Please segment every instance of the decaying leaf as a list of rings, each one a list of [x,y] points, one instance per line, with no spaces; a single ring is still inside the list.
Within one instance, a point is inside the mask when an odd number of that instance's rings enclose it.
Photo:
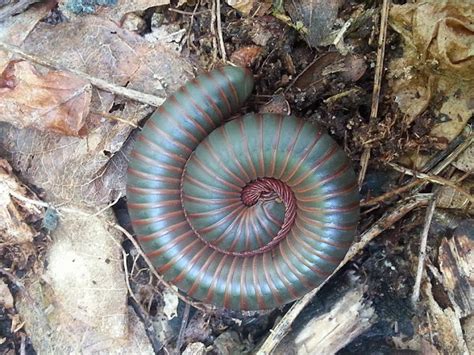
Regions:
[[[390,12],[390,25],[402,36],[404,55],[390,64],[390,81],[395,97],[400,109],[405,115],[405,122],[408,126],[423,112],[429,107],[433,110],[437,122],[430,135],[444,138],[449,141],[458,135],[474,112],[474,103],[471,98],[474,87],[474,8],[470,2],[451,0],[428,0],[402,5],[393,5]]]
[[[35,234],[34,230],[28,225],[25,221],[29,213],[39,215],[41,212],[37,207],[26,204],[11,196],[14,194],[26,197],[26,190],[12,173],[12,169],[6,160],[0,158],[0,242],[3,241],[22,243],[32,241]]]
[[[45,197],[49,202],[93,206],[107,205],[119,195],[124,194],[125,184],[126,156],[118,153],[133,127],[122,122],[110,119],[110,115],[136,123],[152,112],[153,107],[115,96],[110,93],[93,89],[91,103],[91,113],[86,120],[86,127],[89,133],[85,138],[61,136],[32,129],[19,129],[4,123],[0,123],[0,151],[11,161],[13,166],[26,181],[45,190]],[[53,60],[62,66],[76,69],[115,84],[162,97],[175,90],[192,75],[192,67],[176,53],[158,44],[148,42],[136,34],[123,30],[111,21],[92,16],[87,16],[53,26],[41,22],[24,42],[24,47],[35,55]],[[28,11],[18,16],[27,15]],[[103,111],[107,116],[100,115]]]
[[[29,198],[34,197],[17,178],[13,175],[11,167],[6,160],[0,158],[0,255],[12,260],[21,268],[25,266],[30,256],[35,255],[35,249],[33,243],[33,239],[37,234],[27,221],[32,222],[39,220],[43,214],[42,209],[34,205],[24,201],[20,198]]]
[[[65,72],[51,71],[43,75],[37,72],[29,62],[23,61],[12,61],[3,72],[0,77],[0,120],[9,123],[18,128],[25,128],[29,127],[71,136],[80,136],[86,134],[85,127],[86,118],[89,113],[89,107],[91,99],[91,86],[87,81]]]
[[[331,31],[337,17],[339,8],[342,4],[342,0],[292,0],[290,1],[285,1],[285,8],[294,23],[303,25],[305,29],[305,38],[310,46],[315,47],[319,45]]]
[[[260,46],[252,45],[250,46],[246,46],[239,49],[232,53],[231,58],[231,62],[237,65],[244,67],[251,67],[255,62],[261,55],[263,50]]]
[[[474,212],[474,208],[467,197],[463,194],[457,190],[449,186],[440,186],[437,198],[437,207],[464,210]],[[474,191],[474,180],[465,179],[462,183],[458,184],[467,192]],[[462,174],[457,174],[452,178],[455,182],[456,178],[460,178]]]
[[[32,6],[25,12],[20,15],[10,17],[2,22],[0,26],[0,41],[4,41],[12,45],[20,46],[29,34],[40,20],[46,16],[50,10],[55,5],[53,0],[36,4]],[[0,50],[0,72],[2,72],[9,63],[13,54]]]
[[[127,353],[152,353],[143,326],[129,311],[126,302],[127,289],[122,269],[123,264],[119,233],[107,224],[114,221],[111,214],[96,216],[79,213],[62,212],[62,218],[57,229],[51,232],[53,243],[46,256],[48,261],[44,276],[37,275],[38,280],[32,279],[26,285],[29,297],[20,297],[17,307],[25,322],[36,351],[40,353],[69,353],[79,349],[88,353],[100,351],[110,353],[116,352]]]
[[[323,87],[327,80],[326,78],[331,74],[337,73],[346,81],[357,81],[365,73],[367,66],[364,59],[357,55],[351,54],[344,56],[337,52],[327,52],[318,58],[299,75],[298,79],[294,83],[295,87],[303,91],[306,90],[310,87]]]

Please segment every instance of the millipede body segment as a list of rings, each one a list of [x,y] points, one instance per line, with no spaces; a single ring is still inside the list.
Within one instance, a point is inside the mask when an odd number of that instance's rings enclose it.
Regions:
[[[128,206],[137,240],[160,274],[190,296],[205,302],[228,308],[244,310],[266,309],[282,305],[302,296],[325,280],[342,260],[353,240],[359,216],[359,197],[356,179],[348,158],[340,147],[320,129],[295,117],[270,114],[249,114],[226,123],[223,121],[236,112],[252,91],[253,79],[250,72],[242,68],[224,67],[194,79],[169,98],[149,119],[138,137],[129,162],[127,189]]]

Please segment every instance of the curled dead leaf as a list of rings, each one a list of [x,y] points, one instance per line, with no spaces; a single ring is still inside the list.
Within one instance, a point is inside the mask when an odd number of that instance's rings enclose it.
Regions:
[[[34,128],[44,131],[50,131],[70,136],[81,136],[87,133],[84,129],[85,121],[89,111],[89,106],[91,99],[91,84],[66,72],[51,71],[43,75],[36,70],[28,61],[12,61],[3,72],[0,78],[0,120],[11,124],[19,128]]]
[[[251,45],[253,46],[249,46],[243,47],[235,51],[231,56],[231,62],[237,65],[244,67],[249,67],[256,62],[256,60],[260,57],[263,50],[260,46]]]

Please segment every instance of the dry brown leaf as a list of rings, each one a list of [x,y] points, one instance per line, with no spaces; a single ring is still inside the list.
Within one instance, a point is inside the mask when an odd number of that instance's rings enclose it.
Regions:
[[[444,208],[466,210],[474,213],[474,206],[471,205],[469,199],[465,195],[451,187],[447,186],[439,186],[439,192],[437,196],[437,207]],[[465,191],[474,191],[474,180],[465,179],[460,185]],[[460,173],[454,176],[454,180],[460,177]]]
[[[300,23],[303,24],[306,30],[305,37],[310,46],[315,47],[319,45],[330,33],[337,18],[338,11],[343,2],[339,0],[292,0],[290,1],[285,1],[285,8],[292,20],[296,24]]]
[[[239,48],[239,49],[232,53],[231,58],[230,57],[231,62],[239,66],[246,67],[250,67],[254,64],[256,60],[260,58],[263,51],[262,47],[254,45],[250,45],[252,46],[247,46]]]
[[[26,221],[33,222],[40,220],[43,214],[42,210],[35,205],[25,202],[18,198],[34,198],[33,194],[28,192],[24,185],[12,174],[12,169],[6,160],[0,158],[0,255],[14,263],[20,268],[24,268],[30,257],[35,255],[35,248],[33,244],[33,239],[37,233]]]
[[[91,87],[90,83],[66,72],[51,71],[43,75],[37,72],[29,62],[23,61],[12,61],[0,76],[0,121],[7,122],[18,128],[34,128],[44,131],[48,131],[71,136],[80,136],[86,133],[84,127],[86,118],[89,113],[89,107],[91,99]]]
[[[55,1],[46,1],[29,7],[27,11],[19,15],[10,17],[7,19],[1,22],[0,29],[0,41],[4,41],[10,44],[18,46],[22,44],[24,40],[29,34],[40,20],[46,16],[55,5]],[[0,50],[0,72],[2,72],[9,63],[12,56],[11,54]]]
[[[85,138],[60,136],[31,129],[18,129],[0,122],[0,150],[11,162],[25,180],[45,190],[47,200],[56,203],[70,203],[82,206],[99,206],[107,204],[118,196],[124,194],[127,160],[122,152],[118,153],[131,131],[132,126],[91,113],[85,122],[89,133]],[[40,23],[25,41],[24,47],[35,55],[51,59],[66,67],[70,67],[119,85],[163,97],[175,90],[192,76],[192,67],[176,53],[156,43],[149,43],[139,36],[118,27],[113,22],[93,16],[86,16],[54,26]],[[116,98],[110,93],[93,89],[92,94],[91,111],[108,113],[114,107],[112,114],[135,123],[139,121],[152,112],[154,108],[122,98]]]
[[[404,44],[404,56],[391,62],[390,67],[390,74],[392,90],[401,111],[406,115],[405,123],[410,124],[428,107],[432,108],[440,123],[436,124],[431,133],[432,136],[441,137],[451,140],[458,135],[474,112],[474,105],[472,101],[472,93],[474,86],[474,7],[467,2],[452,0],[429,0],[405,5],[393,5],[390,12],[390,24],[402,37]]]

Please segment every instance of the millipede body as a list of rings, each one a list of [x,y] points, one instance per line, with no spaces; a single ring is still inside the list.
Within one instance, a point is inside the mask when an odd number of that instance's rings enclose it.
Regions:
[[[359,197],[356,179],[349,160],[335,141],[320,129],[296,117],[271,114],[249,114],[225,123],[227,119],[237,111],[253,90],[253,79],[250,71],[235,67],[224,67],[201,76],[187,83],[158,108],[139,134],[129,162],[127,189],[128,206],[134,230],[142,248],[160,274],[193,298],[227,308],[245,310],[266,309],[282,305],[302,296],[325,280],[342,260],[353,240],[359,216]]]

